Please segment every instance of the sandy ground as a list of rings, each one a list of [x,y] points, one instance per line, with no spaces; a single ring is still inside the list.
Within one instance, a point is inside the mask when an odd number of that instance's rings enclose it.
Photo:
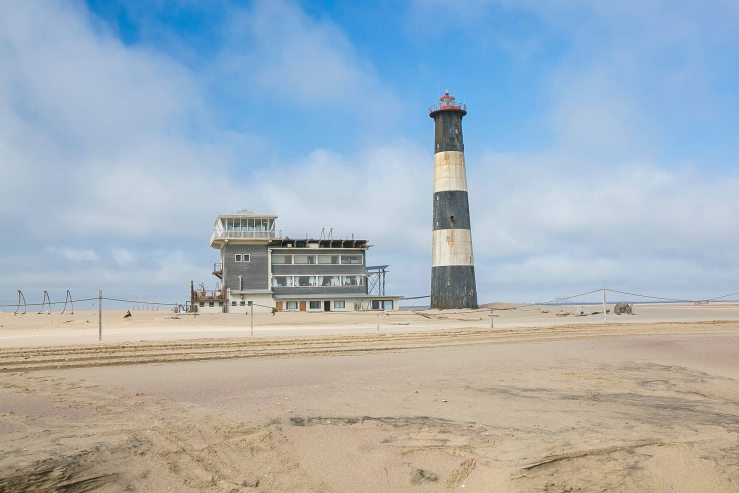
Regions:
[[[479,492],[598,491],[619,492],[729,492],[739,490],[739,308],[735,305],[681,306],[639,306],[635,316],[610,317],[604,326],[601,316],[556,317],[561,307],[499,313],[492,329],[488,312],[403,312],[382,316],[381,333],[377,333],[375,314],[284,314],[255,316],[255,337],[248,337],[248,317],[219,315],[173,319],[163,312],[135,312],[132,320],[122,320],[120,311],[104,313],[104,343],[97,343],[97,312],[76,312],[74,316],[0,314],[0,469],[0,491],[293,492],[468,491]]]
[[[103,341],[109,343],[187,339],[243,337],[250,335],[250,316],[231,314],[174,315],[167,311],[132,311],[132,318],[123,319],[124,311],[103,311]],[[98,311],[78,311],[73,314],[53,312],[49,315],[32,313],[14,317],[10,312],[0,313],[0,347],[18,347],[83,344],[97,343],[98,339]],[[377,331],[377,312],[279,312],[274,315],[262,313],[254,314],[254,333],[257,337],[367,334]],[[403,310],[380,314],[380,325],[382,333],[402,333],[446,329],[473,328],[485,329],[491,326],[490,310]],[[708,305],[676,304],[635,305],[633,316],[607,314],[609,323],[647,324],[658,322],[692,322],[722,320],[739,320],[739,303],[721,303]],[[575,316],[576,306],[537,306],[513,310],[495,310],[494,328],[556,327],[577,324],[602,325],[604,315]],[[591,311],[603,311],[600,306],[589,305],[584,307]]]

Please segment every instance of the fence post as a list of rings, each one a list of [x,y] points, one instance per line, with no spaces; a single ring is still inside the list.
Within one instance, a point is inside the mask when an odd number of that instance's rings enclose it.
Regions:
[[[102,341],[102,290],[99,290],[99,341]]]
[[[254,309],[253,303],[252,301],[248,301],[248,305],[250,306],[250,319],[251,317],[250,324],[250,335],[253,336],[253,307]]]
[[[380,318],[379,314],[376,315],[377,330],[379,333],[380,329]]]
[[[607,290],[603,289],[603,307],[604,323],[607,323],[606,312],[606,291]]]

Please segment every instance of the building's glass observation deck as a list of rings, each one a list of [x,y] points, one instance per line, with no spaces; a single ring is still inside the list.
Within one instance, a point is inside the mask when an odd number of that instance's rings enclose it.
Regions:
[[[211,237],[211,245],[214,240],[221,239],[276,239],[278,240],[282,238],[282,230],[275,230],[275,220],[277,216],[256,213],[249,211],[243,210],[235,213],[218,216],[214,225],[215,229]]]

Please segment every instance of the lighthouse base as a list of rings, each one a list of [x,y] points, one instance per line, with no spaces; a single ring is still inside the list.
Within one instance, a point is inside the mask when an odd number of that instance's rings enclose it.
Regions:
[[[432,267],[431,293],[431,308],[443,309],[478,308],[476,285],[475,279],[474,266],[463,266],[438,266]]]

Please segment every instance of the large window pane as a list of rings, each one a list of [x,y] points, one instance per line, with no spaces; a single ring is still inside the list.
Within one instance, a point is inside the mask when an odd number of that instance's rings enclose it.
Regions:
[[[345,308],[345,301],[343,300],[339,300],[341,301],[334,301],[334,308],[338,309],[342,309]]]
[[[314,255],[294,255],[294,263],[297,264],[316,264],[316,256]]]
[[[339,255],[318,255],[318,264],[339,264],[340,260],[339,261],[340,257]]]
[[[318,276],[318,286],[340,286],[340,276]]]
[[[319,301],[310,301],[310,309],[321,309],[321,302]]]
[[[296,301],[290,301],[286,302],[286,309],[289,310],[297,310],[298,308],[298,302]]]
[[[272,264],[292,264],[292,256],[290,255],[272,255]]]
[[[342,283],[346,286],[360,286],[364,283],[362,281],[363,277],[364,276],[344,276],[344,283]]]
[[[310,287],[316,285],[316,276],[295,276],[295,285],[302,287]]]
[[[272,279],[272,287],[289,287],[293,286],[293,276],[274,276]]]
[[[341,263],[344,264],[362,264],[362,255],[342,255],[341,258]]]
[[[386,310],[392,310],[393,308],[393,301],[391,300],[387,300],[383,301],[383,309]]]

